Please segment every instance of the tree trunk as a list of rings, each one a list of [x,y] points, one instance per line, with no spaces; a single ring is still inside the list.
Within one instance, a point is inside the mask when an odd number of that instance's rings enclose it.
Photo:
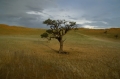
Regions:
[[[59,53],[63,53],[63,43],[62,36],[59,41],[60,45]]]
[[[60,41],[60,46],[59,53],[63,53],[63,41]]]

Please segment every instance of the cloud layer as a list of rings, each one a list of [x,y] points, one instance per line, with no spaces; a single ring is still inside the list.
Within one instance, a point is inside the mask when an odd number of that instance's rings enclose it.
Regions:
[[[17,25],[29,27],[46,28],[46,25],[43,25],[42,23],[44,20],[49,18],[54,19],[64,19],[70,21],[74,21],[78,24],[83,27],[90,28],[101,28],[116,27],[120,27],[120,6],[120,1],[118,0],[81,0],[0,0],[0,23],[3,23],[11,25]]]

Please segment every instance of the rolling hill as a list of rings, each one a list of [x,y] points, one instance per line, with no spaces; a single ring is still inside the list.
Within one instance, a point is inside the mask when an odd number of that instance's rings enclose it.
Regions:
[[[37,29],[33,28],[29,28],[20,26],[11,26],[4,24],[0,24],[0,35],[38,35],[46,31],[44,30],[46,29],[41,29],[35,28]],[[99,38],[100,37],[102,38],[115,39],[116,37],[117,34],[117,39],[120,39],[120,28],[116,28],[102,29],[90,29],[82,28],[78,28],[77,32],[83,34],[91,36],[98,37]]]
[[[107,29],[108,33],[104,33],[105,30],[101,29],[85,29],[81,28],[78,30],[68,32],[63,38],[67,40],[64,43],[64,51],[69,52],[66,54],[58,54],[57,52],[59,48],[59,42],[53,38],[49,43],[46,39],[40,38],[40,34],[46,31],[43,29],[26,28],[24,27],[13,26],[3,25],[4,24],[0,25],[0,79],[120,79],[120,47],[119,36],[117,39],[112,35],[119,34],[119,30],[117,29]]]
[[[0,35],[37,35],[42,33],[46,30],[44,29],[40,29],[30,28],[19,26],[11,26],[4,24],[0,24]]]
[[[79,28],[79,32],[83,34],[97,37],[105,38],[112,39],[116,39],[116,34],[118,36],[117,39],[120,39],[120,28],[116,28],[102,29],[91,29]]]

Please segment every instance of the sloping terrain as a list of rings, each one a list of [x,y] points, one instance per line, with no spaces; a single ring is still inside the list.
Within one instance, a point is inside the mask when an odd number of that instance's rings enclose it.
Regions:
[[[116,28],[102,29],[91,29],[79,28],[78,31],[83,34],[93,36],[99,38],[103,38],[101,39],[105,38],[103,39],[114,40],[120,40],[120,28]]]
[[[32,28],[28,28],[20,26],[9,26],[4,24],[0,24],[0,35],[37,35],[42,33],[46,30],[42,29],[39,29],[35,28],[37,29]]]
[[[70,53],[66,54],[58,54],[57,51],[59,48],[59,44],[57,40],[53,39],[50,41],[45,40],[47,39],[42,39],[39,34],[44,31],[44,30],[39,33],[36,28],[31,30],[32,31],[27,32],[23,32],[17,35],[15,32],[7,35],[7,34],[0,35],[0,79],[120,79],[120,51],[120,42],[115,39],[111,40],[102,38],[101,36],[99,37],[95,37],[94,34],[95,36],[94,32],[93,35],[89,35],[90,31],[88,34],[82,30],[83,31],[71,31],[63,37],[67,40],[64,43],[64,50]],[[35,34],[33,30],[37,31]],[[24,28],[20,29],[23,31],[23,29],[26,30]],[[3,33],[4,33],[6,29],[5,28]],[[26,28],[27,30],[30,28]]]

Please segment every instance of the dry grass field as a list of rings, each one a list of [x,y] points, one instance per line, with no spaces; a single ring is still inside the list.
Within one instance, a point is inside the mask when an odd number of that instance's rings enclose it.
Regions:
[[[40,34],[45,31],[45,30],[19,27],[12,27],[6,26],[5,28],[3,24],[0,28],[0,75],[0,79],[120,79],[120,45],[119,36],[118,39],[117,39],[110,37],[109,39],[109,35],[105,36],[99,33],[103,33],[103,30],[101,31],[97,34],[98,31],[94,30],[94,31],[89,30],[87,31],[80,29],[76,31],[71,31],[63,37],[67,40],[64,43],[64,50],[69,53],[67,54],[58,54],[57,51],[59,49],[59,45],[58,41],[54,39],[50,41],[50,42],[45,39],[40,38]],[[108,32],[108,34],[109,34],[113,32]],[[9,29],[6,30],[6,28],[10,28]]]
[[[14,26],[9,26],[4,24],[0,24],[0,35],[37,35],[44,32],[45,30],[44,29],[40,30],[42,29],[38,29],[36,28],[37,29],[23,27],[21,26],[16,26],[18,27]]]
[[[104,29],[91,29],[79,28],[79,32],[83,34],[93,36],[99,38],[111,40],[115,41],[113,40],[117,38],[114,36],[118,35],[117,40],[120,40],[120,28],[116,28]]]

